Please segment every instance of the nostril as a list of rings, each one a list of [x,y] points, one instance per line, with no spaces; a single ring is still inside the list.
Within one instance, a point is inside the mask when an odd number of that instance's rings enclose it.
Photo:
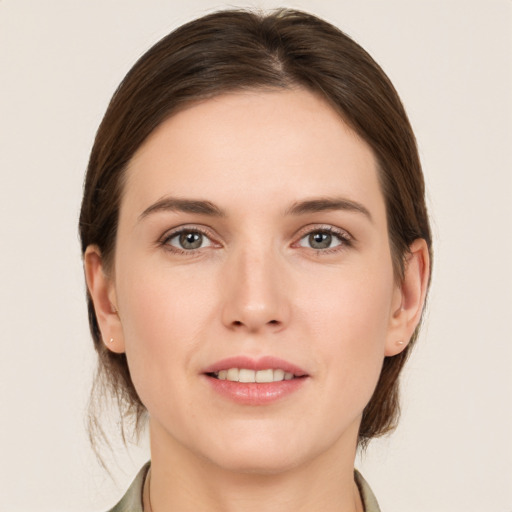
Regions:
[[[237,320],[232,322],[232,325],[236,327],[239,327],[244,325],[245,324],[241,321],[240,321]],[[271,320],[267,322],[267,325],[280,325],[281,323],[280,321],[276,320]]]

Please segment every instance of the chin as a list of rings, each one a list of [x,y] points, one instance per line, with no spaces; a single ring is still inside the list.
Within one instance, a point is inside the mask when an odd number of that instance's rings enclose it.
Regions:
[[[225,436],[220,444],[218,438],[216,443],[211,443],[203,446],[204,450],[202,456],[209,460],[214,465],[227,471],[243,474],[250,474],[273,475],[287,472],[318,456],[325,448],[317,442],[305,443],[303,436],[292,436],[289,431],[286,435],[279,435],[275,433],[253,431],[252,435],[247,435],[247,428],[244,435]]]
[[[260,449],[258,450],[241,450],[232,454],[225,454],[221,457],[212,457],[211,461],[220,468],[226,471],[240,474],[261,475],[275,475],[284,473],[298,467],[301,463],[301,457],[295,456],[281,452],[268,452]]]

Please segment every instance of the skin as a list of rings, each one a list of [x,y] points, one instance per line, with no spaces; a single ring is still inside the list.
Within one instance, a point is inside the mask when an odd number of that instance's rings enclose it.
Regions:
[[[89,246],[85,258],[86,275],[104,340],[114,339],[108,349],[126,353],[134,385],[149,412],[152,457],[151,498],[153,512],[168,510],[295,510],[353,511],[363,510],[352,474],[361,414],[376,385],[384,357],[403,351],[419,320],[428,276],[428,256],[424,240],[412,244],[403,282],[397,283],[393,274],[384,200],[372,151],[321,98],[303,89],[282,91],[230,93],[191,106],[164,122],[141,146],[129,164],[121,208],[113,269],[107,275],[98,248]],[[261,406],[240,405],[214,392],[203,370],[220,359],[241,355],[257,358],[266,355],[280,357],[304,369],[308,376],[298,391],[274,403]],[[222,214],[177,210],[170,197],[212,203]],[[177,229],[199,232],[203,245],[192,250],[181,247]],[[311,234],[332,236],[330,247],[318,248]],[[294,208],[306,201],[317,201],[316,208]]]

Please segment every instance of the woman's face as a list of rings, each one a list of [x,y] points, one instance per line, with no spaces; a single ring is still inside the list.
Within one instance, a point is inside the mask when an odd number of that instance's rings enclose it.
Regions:
[[[396,342],[393,318],[401,303],[401,292],[394,282],[384,203],[373,153],[323,100],[303,89],[274,92],[248,92],[228,94],[193,105],[164,122],[139,149],[129,165],[120,214],[116,253],[108,297],[118,310],[122,331],[110,348],[126,352],[132,379],[141,399],[149,411],[153,445],[198,456],[220,467],[245,471],[282,471],[330,454],[334,456],[354,451],[361,414],[377,383],[383,359]]]

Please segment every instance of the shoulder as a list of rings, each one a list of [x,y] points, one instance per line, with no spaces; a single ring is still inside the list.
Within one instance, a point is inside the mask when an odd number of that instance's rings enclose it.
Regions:
[[[364,507],[365,512],[381,512],[375,496],[372,491],[369,485],[360,473],[356,469],[354,472],[354,477],[359,490]]]
[[[109,512],[143,512],[142,493],[146,476],[150,466],[150,462],[147,462],[141,469],[125,494],[122,498]]]

